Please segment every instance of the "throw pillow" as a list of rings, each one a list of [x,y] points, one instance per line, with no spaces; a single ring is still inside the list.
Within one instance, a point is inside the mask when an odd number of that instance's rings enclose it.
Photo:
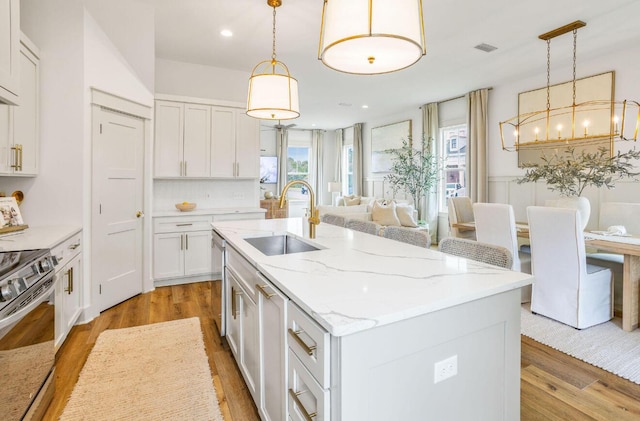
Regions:
[[[416,221],[415,221],[413,216],[414,210],[413,206],[409,205],[396,205],[396,213],[400,222],[402,226],[406,227],[410,227],[414,228],[418,226]]]
[[[360,197],[358,196],[345,196],[344,198],[346,207],[347,206],[351,206],[358,205],[360,204]]]
[[[384,226],[401,226],[400,222],[396,213],[396,206],[394,202],[392,202],[388,205],[383,205],[377,202],[374,202],[372,212],[372,221]]]

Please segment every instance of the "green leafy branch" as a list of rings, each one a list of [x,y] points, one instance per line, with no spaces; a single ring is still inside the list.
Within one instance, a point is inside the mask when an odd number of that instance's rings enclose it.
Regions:
[[[633,149],[624,153],[619,152],[611,157],[607,148],[600,146],[596,152],[588,152],[584,150],[577,154],[574,147],[568,147],[563,155],[541,156],[542,164],[524,164],[523,167],[527,169],[524,176],[516,180],[520,183],[533,182],[544,180],[551,191],[556,191],[563,196],[581,196],[586,186],[603,187],[610,189],[615,187],[615,181],[625,178],[633,178],[640,175],[640,172],[635,172],[632,160],[640,159],[640,151]]]

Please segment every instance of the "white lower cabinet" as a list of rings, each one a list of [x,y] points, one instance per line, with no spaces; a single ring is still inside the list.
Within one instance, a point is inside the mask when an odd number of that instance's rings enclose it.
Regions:
[[[82,297],[82,260],[81,233],[78,233],[52,248],[51,252],[58,262],[58,264],[55,269],[56,287],[55,294],[55,309],[56,313],[55,318],[55,344],[57,348],[61,346],[71,329],[78,319],[82,311],[83,306]]]
[[[287,416],[286,399],[286,338],[285,334],[287,305],[288,299],[254,268],[233,247],[227,247],[228,256],[226,262],[227,295],[230,299],[227,308],[227,326],[226,337],[263,421],[276,421],[285,420]]]
[[[210,227],[211,216],[194,216],[192,217],[170,217],[154,219],[154,249],[153,268],[154,280],[161,280],[186,277],[199,277],[208,278],[212,271],[212,261],[211,257],[212,239]]]

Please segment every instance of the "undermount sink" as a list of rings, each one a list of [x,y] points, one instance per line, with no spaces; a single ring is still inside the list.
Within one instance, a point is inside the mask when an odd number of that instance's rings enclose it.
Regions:
[[[274,235],[272,236],[268,236],[245,238],[246,241],[265,255],[270,256],[296,253],[320,250],[319,248],[309,244],[290,235]]]

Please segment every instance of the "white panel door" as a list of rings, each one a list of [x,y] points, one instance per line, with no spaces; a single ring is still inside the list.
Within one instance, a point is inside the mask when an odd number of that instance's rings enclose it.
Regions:
[[[144,124],[142,119],[97,107],[94,112],[93,151],[93,175],[92,252],[92,283],[99,292],[98,307],[101,311],[142,292],[142,248],[143,204]]]
[[[183,155],[183,144],[184,104],[167,101],[155,101],[155,130],[154,161],[154,177],[177,177],[182,176],[183,163],[182,159]]]
[[[203,105],[191,104],[184,104],[184,134],[183,157],[183,176],[190,177],[208,177],[210,172],[210,155],[211,133],[211,107]]]
[[[259,163],[260,149],[259,120],[248,116],[245,113],[238,111],[236,116],[237,120],[236,131],[236,145],[237,177],[252,177],[259,178]]]
[[[235,112],[233,109],[220,107],[212,107],[212,129],[211,152],[211,177],[234,177],[236,173],[235,146]]]

